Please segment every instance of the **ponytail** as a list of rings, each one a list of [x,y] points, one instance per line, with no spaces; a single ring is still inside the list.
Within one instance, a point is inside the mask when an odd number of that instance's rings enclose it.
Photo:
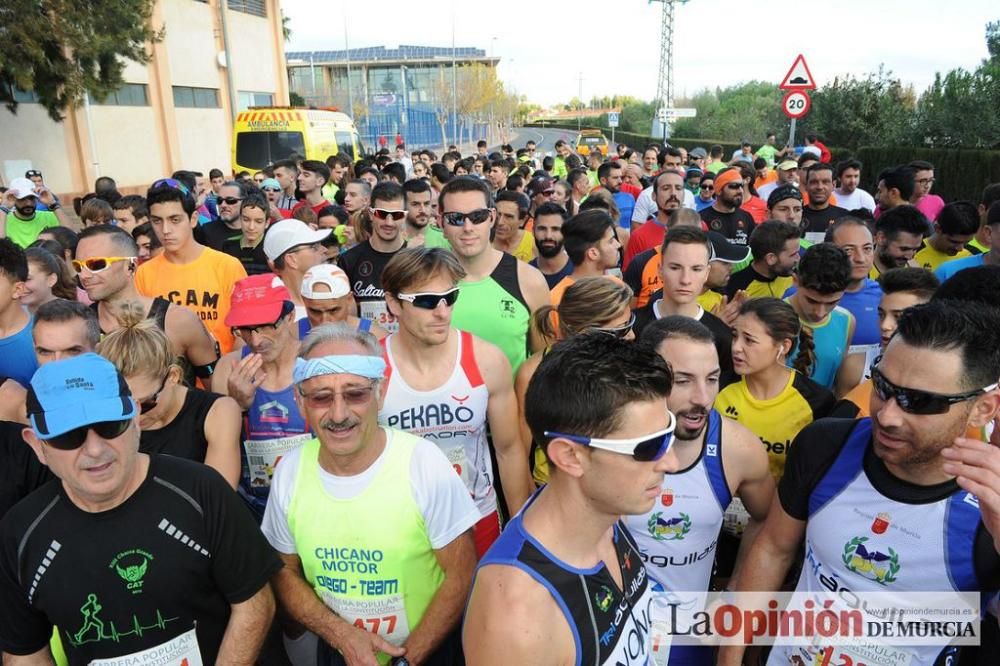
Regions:
[[[557,311],[556,307],[549,304],[541,307],[534,312],[531,317],[531,326],[541,338],[545,340],[546,346],[553,344],[558,338],[557,326],[555,321]]]
[[[798,338],[798,354],[793,364],[793,368],[804,376],[810,376],[813,370],[816,360],[815,347],[815,343],[812,329],[807,326],[801,326]]]

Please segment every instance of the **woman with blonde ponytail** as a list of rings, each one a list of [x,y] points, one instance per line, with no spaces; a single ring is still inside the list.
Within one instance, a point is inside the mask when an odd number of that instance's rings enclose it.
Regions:
[[[118,316],[119,328],[104,337],[98,347],[99,353],[114,364],[124,377],[140,410],[140,452],[152,454],[167,454],[204,463],[215,469],[235,488],[240,476],[240,410],[234,399],[214,393],[185,387],[182,381],[182,369],[177,363],[167,336],[154,320],[146,318],[142,304],[135,302],[122,305]]]
[[[580,279],[566,289],[558,306],[547,305],[540,308],[532,315],[532,326],[548,346],[576,335],[590,331],[597,331],[631,340],[635,338],[631,330],[635,319],[629,307],[633,295],[631,289],[622,282],[604,277],[588,277]],[[518,397],[520,425],[523,441],[533,441],[524,418],[524,399],[530,380],[548,349],[533,355],[520,366],[515,376],[515,392]],[[533,446],[533,477],[539,485],[548,481],[548,467],[542,447]]]

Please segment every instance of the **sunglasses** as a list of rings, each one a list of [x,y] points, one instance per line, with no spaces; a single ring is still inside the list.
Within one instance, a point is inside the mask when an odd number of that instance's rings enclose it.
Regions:
[[[28,178],[38,177],[41,178],[43,174],[39,171],[35,170],[31,170],[26,172],[25,177]]]
[[[371,208],[370,211],[373,217],[380,220],[384,220],[389,219],[393,221],[398,221],[404,219],[406,215],[406,210],[393,210],[377,208]]]
[[[74,259],[71,263],[77,273],[81,273],[85,267],[90,273],[98,273],[107,269],[114,263],[122,261],[134,261],[136,257],[94,257],[83,260]]]
[[[446,292],[440,293],[429,292],[410,294],[401,293],[396,296],[399,300],[408,302],[419,308],[429,310],[434,310],[443,301],[447,307],[451,307],[456,303],[459,296],[459,288],[456,287]]]
[[[620,339],[625,338],[632,330],[636,320],[636,316],[634,312],[632,312],[628,321],[626,324],[620,327],[613,328],[607,327],[595,328],[596,331],[613,336]]]
[[[883,401],[894,399],[899,406],[904,412],[917,415],[934,415],[946,413],[951,405],[967,401],[998,388],[998,383],[979,389],[961,394],[941,394],[898,386],[886,379],[877,366],[881,359],[879,355],[871,369],[871,374],[873,389],[878,398]]]
[[[43,440],[48,445],[56,449],[64,451],[73,451],[82,446],[91,430],[95,432],[98,436],[106,440],[114,439],[122,435],[129,427],[132,419],[124,419],[119,421],[110,421],[91,424],[74,429],[60,435]]]
[[[488,208],[482,208],[466,213],[457,212],[443,213],[442,218],[447,225],[458,227],[464,227],[466,219],[475,225],[479,225],[489,220],[492,209]]]
[[[221,197],[217,199],[217,201],[226,203],[228,205],[235,205],[239,203],[244,199],[236,197]]]
[[[190,191],[188,187],[176,179],[170,178],[156,180],[151,186],[151,189],[155,189],[159,187],[164,186],[180,191],[184,196],[190,196]]]
[[[169,377],[169,371],[164,377],[159,387],[151,397],[138,403],[141,413],[146,413],[156,408],[160,395],[165,388],[167,380]]]
[[[642,437],[627,439],[607,439],[595,438],[552,431],[545,431],[544,435],[551,439],[560,438],[589,447],[608,451],[624,455],[631,455],[634,460],[641,462],[659,461],[667,452],[672,444],[676,420],[673,414],[668,411],[670,418],[670,425],[665,429]]]
[[[307,394],[300,390],[300,394],[306,407],[312,409],[328,409],[333,406],[338,395],[343,396],[345,403],[349,406],[362,406],[370,402],[377,381],[373,381],[369,386],[349,388],[339,392],[322,390]]]

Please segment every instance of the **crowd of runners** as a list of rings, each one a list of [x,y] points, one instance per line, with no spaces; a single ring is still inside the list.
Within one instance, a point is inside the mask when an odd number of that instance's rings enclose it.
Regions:
[[[873,193],[859,188],[864,165],[853,158],[836,164],[815,135],[799,151],[779,147],[771,134],[759,148],[649,146],[578,155],[564,139],[546,156],[532,142],[491,152],[482,140],[473,155],[386,147],[363,159],[283,159],[257,174],[179,171],[125,196],[108,176],[83,198],[62,203],[36,169],[11,182],[0,196],[0,642],[5,664],[675,664],[996,664],[1000,521],[1000,182],[985,187],[980,201],[945,201],[933,192],[935,166],[922,160],[882,170]],[[770,650],[675,644],[654,632],[659,596],[726,590],[976,593],[983,597],[982,647],[900,646],[883,660],[852,647],[779,645]]]

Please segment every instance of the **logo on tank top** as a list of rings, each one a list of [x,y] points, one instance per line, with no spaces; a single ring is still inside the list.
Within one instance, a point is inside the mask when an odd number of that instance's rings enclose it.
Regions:
[[[654,512],[650,517],[647,523],[647,528],[649,533],[652,538],[658,541],[676,541],[683,540],[686,534],[690,533],[691,527],[691,521],[689,515],[685,513],[681,513],[677,516],[668,518],[663,518],[663,512]]]
[[[849,570],[863,577],[885,586],[897,580],[897,575],[901,568],[898,554],[892,547],[886,546],[885,551],[879,550],[880,545],[871,543],[869,536],[851,538],[844,547],[842,557],[843,564]],[[873,532],[880,519],[876,517],[876,521],[872,526]],[[886,529],[890,524],[885,520]]]
[[[718,218],[711,220],[709,225],[711,230],[718,231],[722,229],[722,222]]]
[[[594,593],[594,600],[597,607],[600,611],[605,612],[609,611],[614,600],[612,592],[606,585],[602,585],[598,591]]]
[[[515,302],[511,299],[504,298],[500,300],[501,317],[508,319],[512,318],[516,315]]]
[[[890,514],[883,512],[876,515],[871,527],[872,532],[878,535],[884,534],[890,524]]]
[[[669,489],[665,489],[661,495],[661,504],[666,507],[673,505],[674,497],[673,490],[668,488]]]
[[[373,266],[371,262],[366,260],[367,261],[362,261],[358,268],[359,274],[364,277],[370,276],[373,272]]]

